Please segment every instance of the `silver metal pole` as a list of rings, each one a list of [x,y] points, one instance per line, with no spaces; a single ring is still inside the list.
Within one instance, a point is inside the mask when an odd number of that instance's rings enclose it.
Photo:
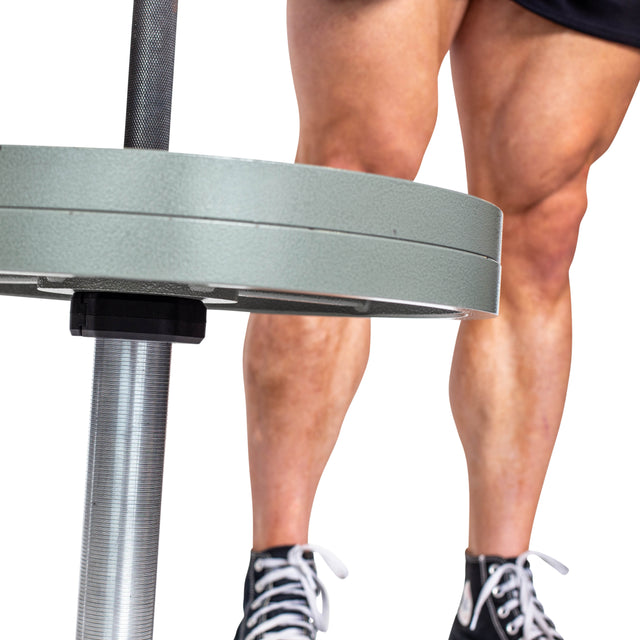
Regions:
[[[171,348],[171,343],[140,340],[121,340],[98,338],[96,344],[91,426],[76,640],[152,640],[153,628],[163,466]],[[125,136],[125,147],[168,150],[169,140],[177,11],[178,0],[134,0]]]
[[[76,640],[148,640],[152,639],[164,452],[171,351],[171,343],[102,339],[96,339],[96,347],[80,588]]]

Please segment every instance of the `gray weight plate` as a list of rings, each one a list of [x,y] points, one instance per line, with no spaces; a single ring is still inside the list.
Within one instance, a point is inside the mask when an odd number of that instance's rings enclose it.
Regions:
[[[406,181],[360,173],[309,166],[176,154],[162,151],[85,149],[4,146],[0,148],[0,293],[67,299],[74,290],[98,290],[181,295],[202,299],[209,307],[267,312],[361,315],[476,317],[496,314],[498,305],[501,213],[494,205],[462,194]]]

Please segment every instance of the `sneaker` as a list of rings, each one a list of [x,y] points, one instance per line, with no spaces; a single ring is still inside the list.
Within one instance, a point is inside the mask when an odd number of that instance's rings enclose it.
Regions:
[[[531,555],[538,556],[564,575],[569,571],[564,565],[546,555],[531,551],[527,551],[516,558],[507,558],[481,555],[477,557],[466,555],[466,580],[462,598],[449,640],[562,640],[551,621],[546,615],[533,587],[532,575],[527,558]]]
[[[345,566],[330,552],[317,546],[304,545],[269,548],[261,552],[252,552],[250,564],[245,583],[244,604],[244,616],[236,633],[235,640],[315,640],[317,631],[326,631],[328,627],[329,608],[326,590],[318,578],[314,558],[314,552],[324,559],[327,564],[338,577],[345,578],[348,572]],[[318,609],[318,595],[322,601],[322,610]]]

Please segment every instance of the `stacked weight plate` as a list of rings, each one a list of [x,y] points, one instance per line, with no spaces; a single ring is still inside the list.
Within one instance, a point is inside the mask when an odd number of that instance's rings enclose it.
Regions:
[[[281,313],[382,316],[480,317],[494,315],[498,308],[501,213],[495,206],[467,195],[397,179],[318,167],[201,156],[135,149],[92,149],[0,146],[0,294],[68,299],[75,291],[112,291],[140,294],[160,294],[201,299],[210,308]]]

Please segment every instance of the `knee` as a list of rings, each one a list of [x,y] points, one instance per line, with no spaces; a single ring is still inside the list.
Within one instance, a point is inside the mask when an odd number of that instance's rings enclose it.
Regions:
[[[586,180],[593,158],[592,149],[587,145],[570,144],[558,147],[546,156],[532,154],[534,146],[517,161],[506,157],[493,191],[494,201],[504,210],[503,257],[503,298],[526,296],[527,300],[536,304],[543,302],[553,303],[569,289],[569,271],[576,249],[580,225],[587,208]]]
[[[576,249],[580,224],[586,210],[586,193],[574,185],[570,185],[554,193],[527,209],[505,212],[503,240],[503,299],[514,298],[538,305],[542,303],[554,304],[563,294],[568,293],[569,281],[569,271]]]
[[[329,123],[324,126],[302,128],[297,155],[298,162],[364,172],[410,180],[416,177],[435,123],[435,112],[432,118],[427,117],[418,123],[394,122],[393,118],[381,118],[377,120],[370,117],[355,122],[350,118]]]

